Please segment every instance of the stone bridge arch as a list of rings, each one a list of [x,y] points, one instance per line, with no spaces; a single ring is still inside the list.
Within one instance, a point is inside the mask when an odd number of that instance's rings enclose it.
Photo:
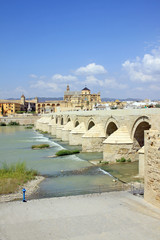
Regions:
[[[119,128],[119,124],[115,118],[111,117],[110,117],[107,122],[106,125],[105,129],[106,137],[108,137]]]
[[[74,123],[74,127],[76,127],[80,124],[79,119],[76,119]]]
[[[61,118],[61,125],[65,124],[64,123],[64,120],[62,116]]]
[[[87,130],[90,130],[94,125],[95,127],[95,121],[92,117],[91,120],[90,118],[87,124]]]
[[[133,149],[138,150],[142,147],[144,146],[144,132],[145,130],[149,130],[151,126],[150,124],[150,120],[149,117],[145,116],[143,116],[139,117],[134,123],[131,131],[131,138],[133,141]]]
[[[70,116],[67,116],[67,123],[71,121],[71,120]]]
[[[56,124],[58,124],[58,116],[56,116]]]

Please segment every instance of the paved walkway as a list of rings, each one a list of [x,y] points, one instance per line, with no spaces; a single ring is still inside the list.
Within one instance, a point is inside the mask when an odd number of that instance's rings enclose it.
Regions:
[[[32,200],[25,203],[19,201],[6,203],[0,203],[0,240],[61,240],[65,239],[70,240],[149,240],[160,240],[160,209],[157,208],[145,202],[142,198],[134,196],[126,192],[114,192],[112,193],[108,193],[68,197],[57,198],[36,200]]]

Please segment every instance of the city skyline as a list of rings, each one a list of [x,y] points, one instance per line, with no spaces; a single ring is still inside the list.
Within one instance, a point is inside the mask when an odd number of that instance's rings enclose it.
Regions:
[[[22,93],[27,97],[62,97],[68,83],[72,91],[79,91],[86,85],[91,91],[96,93],[100,91],[102,98],[142,98],[159,99],[160,81],[160,14],[159,16],[160,2],[157,0],[143,0],[131,2],[125,0],[121,1],[116,0],[112,1],[98,0],[64,1],[65,0],[55,1],[48,0],[32,1],[9,0],[0,3],[0,29],[1,33],[0,44],[0,50],[1,54],[0,61],[1,68],[0,75],[0,99],[13,97],[18,99]]]

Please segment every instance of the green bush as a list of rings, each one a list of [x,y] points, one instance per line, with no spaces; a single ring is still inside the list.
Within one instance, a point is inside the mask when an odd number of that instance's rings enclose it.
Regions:
[[[35,131],[37,131],[42,134],[48,134],[48,131],[43,131],[38,129]]]
[[[109,164],[109,161],[104,161],[103,163],[104,165]]]
[[[19,126],[20,124],[18,122],[12,121],[8,123],[8,126]]]
[[[131,162],[131,161],[130,157],[128,160],[127,158],[127,162]]]
[[[2,122],[0,122],[0,126],[6,126],[6,123]]]
[[[34,127],[32,126],[26,126],[25,129],[32,129]]]
[[[121,157],[121,159],[116,159],[116,162],[131,162],[131,159],[130,158],[128,159],[123,158],[125,157]]]
[[[76,154],[80,152],[79,150],[61,150],[59,151],[54,155],[59,156],[67,155]]]
[[[122,159],[116,159],[116,162],[126,162],[126,159],[123,157],[120,158]]]
[[[26,111],[16,111],[17,114],[21,114],[26,113]]]
[[[39,145],[32,145],[32,149],[38,149],[49,148],[51,146],[48,144],[41,144]]]

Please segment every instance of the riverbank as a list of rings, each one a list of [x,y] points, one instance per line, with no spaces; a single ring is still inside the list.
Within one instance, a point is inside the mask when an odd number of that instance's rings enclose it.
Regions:
[[[18,199],[22,199],[23,197],[22,189],[25,188],[26,190],[26,196],[30,196],[32,194],[38,189],[39,185],[45,178],[42,176],[36,176],[35,179],[28,182],[20,186],[17,192],[9,194],[0,195],[0,202],[5,202],[12,201]]]
[[[94,165],[98,166],[102,169],[110,174],[115,178],[121,181],[122,182],[130,184],[130,183],[134,182],[138,182],[142,184],[144,183],[144,179],[140,178],[138,175],[138,161],[131,162],[119,163],[105,163],[98,159],[99,160],[94,160],[88,161]]]
[[[144,199],[135,196],[127,192],[113,192],[111,193],[84,195],[68,197],[54,198],[35,200],[31,200],[26,203],[19,201],[4,203],[0,203],[0,239],[15,240],[27,240],[31,239],[48,240],[54,239],[55,240],[63,239],[76,240],[107,240],[117,240],[121,239],[126,240],[144,240],[148,239],[157,240],[160,235],[160,230],[159,226],[160,218],[160,210],[144,201]]]

